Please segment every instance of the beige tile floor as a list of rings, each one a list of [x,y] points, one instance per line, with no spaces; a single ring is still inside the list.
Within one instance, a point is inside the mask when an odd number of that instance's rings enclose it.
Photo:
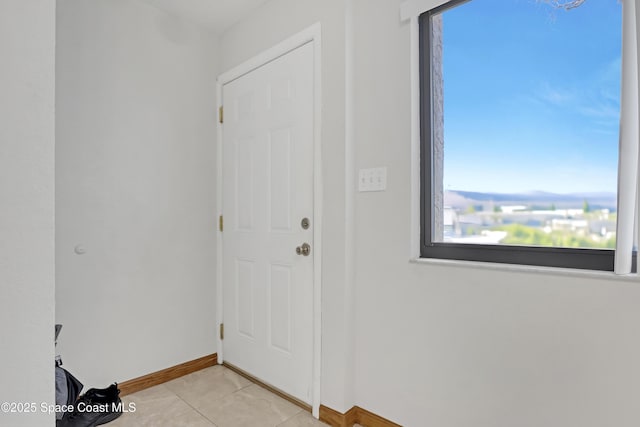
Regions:
[[[135,404],[135,412],[125,413],[107,426],[112,427],[264,427],[326,427],[327,425],[315,419],[307,412],[267,390],[222,366],[214,366],[122,398],[125,408],[131,403]]]

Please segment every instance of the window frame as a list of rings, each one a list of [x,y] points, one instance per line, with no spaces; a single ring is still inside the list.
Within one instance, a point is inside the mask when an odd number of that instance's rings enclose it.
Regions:
[[[460,5],[471,0],[453,0],[420,14],[418,18],[419,46],[419,79],[420,89],[419,98],[420,110],[419,114],[420,120],[420,258],[498,263],[606,271],[614,271],[615,249],[606,249],[547,247],[508,245],[497,245],[433,242],[434,213],[433,163],[434,141],[432,129],[433,116],[432,111],[432,54],[431,50],[432,22],[433,16]],[[633,271],[636,271],[636,254],[634,250],[633,259]]]

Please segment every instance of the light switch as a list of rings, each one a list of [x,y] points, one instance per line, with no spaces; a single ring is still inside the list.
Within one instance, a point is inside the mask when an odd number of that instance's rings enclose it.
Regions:
[[[361,169],[359,172],[359,176],[358,187],[360,192],[366,192],[385,191],[387,182],[387,167],[377,168]]]

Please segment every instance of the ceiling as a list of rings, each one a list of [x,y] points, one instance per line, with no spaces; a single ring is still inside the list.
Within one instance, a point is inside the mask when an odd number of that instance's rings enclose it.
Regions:
[[[143,0],[146,2],[166,11],[183,17],[201,24],[219,33],[222,32],[235,23],[248,13],[269,0]]]

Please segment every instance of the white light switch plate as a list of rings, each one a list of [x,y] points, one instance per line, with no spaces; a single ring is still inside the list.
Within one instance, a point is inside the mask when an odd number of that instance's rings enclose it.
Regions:
[[[360,192],[364,192],[385,191],[387,182],[387,168],[385,167],[378,168],[362,169],[359,172],[358,188]]]

